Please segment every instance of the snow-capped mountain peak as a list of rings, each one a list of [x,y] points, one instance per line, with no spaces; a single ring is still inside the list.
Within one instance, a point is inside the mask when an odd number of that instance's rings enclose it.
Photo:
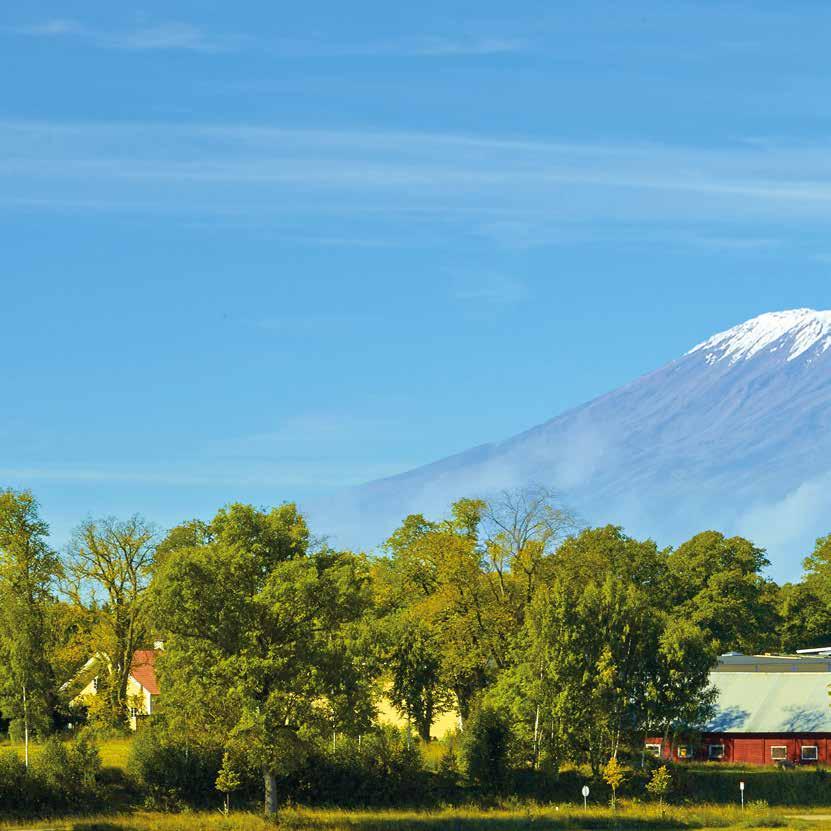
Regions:
[[[712,337],[684,356],[627,384],[502,441],[479,446],[383,480],[369,483],[319,506],[320,527],[348,548],[372,546],[389,535],[408,513],[443,516],[451,502],[463,495],[486,496],[503,489],[541,482],[553,488],[588,524],[622,524],[630,533],[676,544],[706,528],[742,535],[765,547],[779,577],[794,579],[801,560],[831,528],[831,311],[796,309],[762,315]]]
[[[687,354],[702,353],[709,365],[728,359],[730,364],[749,359],[763,352],[786,351],[788,362],[810,352],[813,357],[831,349],[831,311],[819,311],[804,308],[763,314],[728,330],[717,334],[690,350]]]

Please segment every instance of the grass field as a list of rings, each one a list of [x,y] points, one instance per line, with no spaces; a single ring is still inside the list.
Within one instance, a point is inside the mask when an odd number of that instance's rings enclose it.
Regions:
[[[283,809],[277,818],[276,827],[290,831],[603,831],[621,831],[719,828],[724,829],[789,828],[824,831],[831,829],[831,814],[791,811],[782,814],[763,807],[750,807],[744,811],[737,807],[707,806],[668,808],[663,814],[656,806],[625,804],[614,814],[607,808],[591,808],[587,811],[575,806],[530,806],[508,810],[456,809],[430,812],[317,810],[298,808]],[[218,812],[204,813],[160,814],[139,811],[131,814],[81,818],[36,823],[0,824],[0,829],[52,829],[56,831],[211,831],[264,831],[275,828],[275,824],[251,813],[232,813],[227,819]]]
[[[108,738],[99,744],[99,751],[101,755],[103,767],[115,768],[123,770],[126,766],[132,737]],[[18,753],[21,759],[24,755],[24,745],[20,743],[11,743],[7,741],[0,741],[0,751],[11,749]],[[40,745],[33,742],[30,746],[30,758],[35,758],[40,751]]]

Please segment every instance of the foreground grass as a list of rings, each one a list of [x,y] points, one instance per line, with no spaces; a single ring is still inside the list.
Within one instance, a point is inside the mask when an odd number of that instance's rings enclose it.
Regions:
[[[792,815],[810,815],[810,811],[790,809],[787,815],[757,805],[744,810],[731,806],[671,806],[662,811],[655,805],[625,804],[613,813],[607,808],[592,807],[587,811],[575,806],[529,806],[507,809],[458,808],[435,811],[361,811],[284,808],[277,818],[276,827],[285,831],[530,831],[593,831],[606,829],[624,831],[640,829],[699,829],[802,828],[831,829],[831,819],[812,823]],[[51,829],[55,831],[204,831],[273,831],[276,825],[253,813],[236,812],[226,818],[218,812],[167,814],[140,811],[135,813],[28,823],[0,823],[0,829]]]

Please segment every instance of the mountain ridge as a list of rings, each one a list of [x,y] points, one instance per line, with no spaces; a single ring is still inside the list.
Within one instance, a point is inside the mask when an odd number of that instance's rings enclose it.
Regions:
[[[620,523],[630,532],[673,544],[705,527],[748,535],[770,551],[776,573],[793,576],[816,535],[831,531],[831,498],[821,493],[831,474],[831,311],[795,309],[763,314],[707,338],[680,357],[632,381],[506,439],[477,446],[399,474],[370,482],[333,498],[321,517],[339,541],[363,545],[378,543],[408,512],[442,515],[453,499],[536,482],[552,486],[590,524]],[[343,508],[357,519],[345,520]]]

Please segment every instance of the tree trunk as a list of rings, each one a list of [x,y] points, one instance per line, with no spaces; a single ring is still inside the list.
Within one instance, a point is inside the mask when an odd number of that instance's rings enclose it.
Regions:
[[[265,769],[264,774],[264,810],[266,815],[273,816],[277,814],[277,787],[275,774]]]
[[[24,727],[24,746],[25,766],[28,771],[29,765],[29,726],[28,707],[27,690],[24,682],[22,689],[23,695]]]
[[[539,739],[540,727],[539,723],[540,719],[540,705],[537,703],[535,714],[533,741],[533,768],[536,769],[538,765],[539,755]]]

